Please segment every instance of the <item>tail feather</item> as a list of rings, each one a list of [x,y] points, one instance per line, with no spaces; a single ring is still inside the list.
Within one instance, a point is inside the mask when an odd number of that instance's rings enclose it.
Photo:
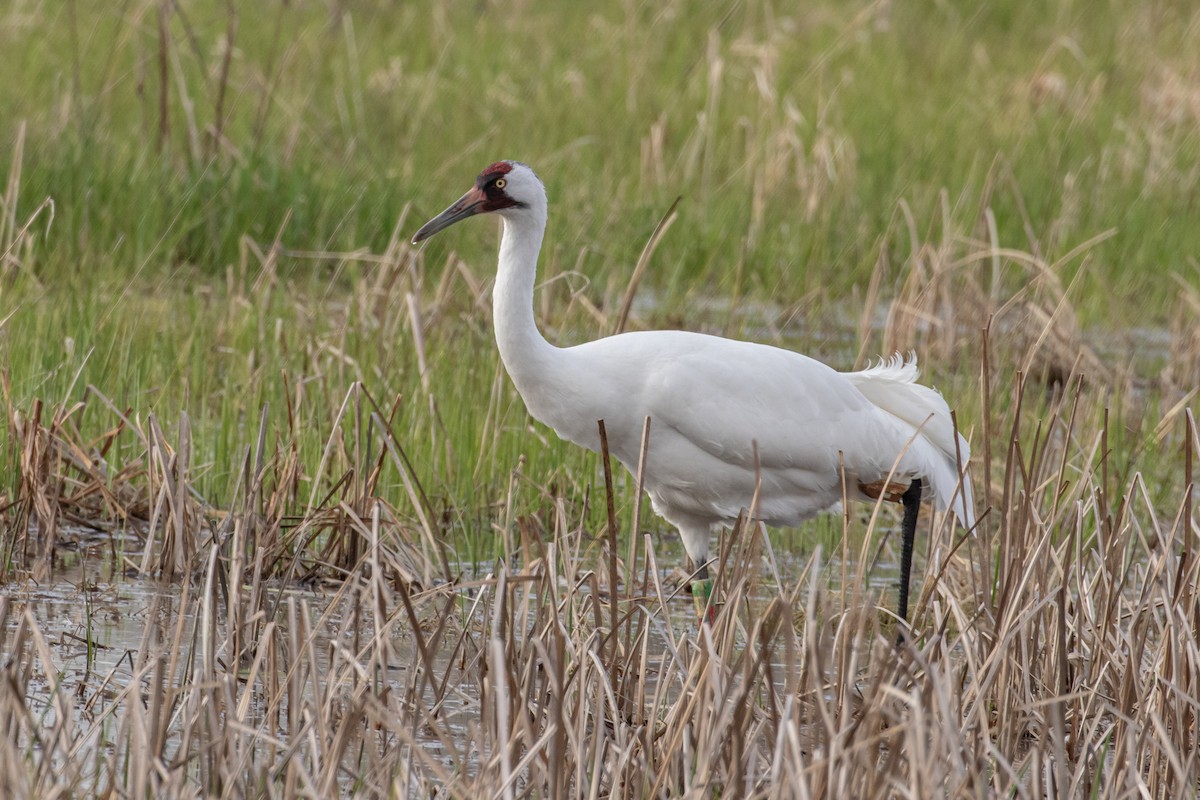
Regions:
[[[960,477],[958,473],[959,458],[965,469],[970,457],[970,448],[965,438],[955,433],[953,419],[946,401],[936,390],[916,383],[919,373],[915,353],[906,359],[899,354],[859,372],[847,373],[848,377],[865,397],[881,409],[919,430],[921,436],[935,447],[940,457],[931,475],[925,476],[932,488],[938,509],[951,508],[963,526],[970,529],[975,521],[971,483],[965,473]],[[961,495],[954,496],[961,483]]]

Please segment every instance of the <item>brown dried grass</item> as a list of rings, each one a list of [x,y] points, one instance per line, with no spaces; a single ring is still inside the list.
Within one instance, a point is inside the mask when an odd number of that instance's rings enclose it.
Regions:
[[[1016,383],[1003,483],[978,535],[956,541],[942,518],[929,519],[927,564],[910,637],[897,647],[883,599],[858,574],[834,590],[820,549],[786,580],[760,527],[743,524],[725,538],[716,594],[726,600],[714,626],[695,627],[663,581],[650,536],[633,537],[628,556],[592,546],[596,536],[562,498],[486,578],[458,580],[422,525],[416,489],[407,522],[346,475],[333,482],[339,491],[285,523],[296,499],[287,453],[248,452],[245,482],[227,513],[215,513],[188,490],[187,423],[169,438],[154,421],[113,427],[146,443],[138,471],[104,462],[104,443],[72,441],[67,411],[23,417],[24,477],[13,519],[37,521],[38,547],[9,547],[13,570],[45,570],[46,520],[99,511],[140,530],[145,573],[181,579],[148,610],[142,645],[129,654],[129,668],[70,685],[40,621],[15,590],[0,598],[4,680],[0,685],[0,789],[6,797],[91,796],[656,796],[1193,796],[1197,790],[1197,688],[1200,684],[1200,576],[1191,472],[1200,441],[1191,414],[1183,414],[1181,493],[1173,509],[1156,504],[1136,471],[1118,483],[1100,427],[1075,394],[1061,399],[1030,439]],[[285,596],[284,590],[301,572],[333,578],[326,601]],[[376,416],[374,466],[398,455],[398,448]]]

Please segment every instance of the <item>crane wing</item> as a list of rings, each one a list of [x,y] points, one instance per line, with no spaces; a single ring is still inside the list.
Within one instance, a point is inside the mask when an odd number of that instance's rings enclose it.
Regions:
[[[880,409],[915,428],[940,452],[943,464],[929,477],[939,508],[951,507],[963,526],[969,528],[974,525],[973,499],[969,480],[964,476],[959,480],[958,469],[960,462],[964,469],[970,458],[970,447],[965,438],[954,431],[954,422],[947,403],[939,392],[916,382],[919,376],[915,354],[906,359],[898,354],[893,357],[865,370],[844,374],[865,397]],[[960,500],[952,499],[961,482],[962,491]],[[950,467],[948,475],[943,467]]]

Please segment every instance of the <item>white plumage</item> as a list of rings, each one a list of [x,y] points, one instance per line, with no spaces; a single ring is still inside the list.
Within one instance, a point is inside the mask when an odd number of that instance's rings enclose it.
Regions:
[[[415,243],[466,217],[493,210],[504,219],[494,299],[495,332],[502,360],[532,416],[569,441],[598,451],[597,419],[604,419],[611,454],[636,474],[644,419],[652,418],[644,485],[656,511],[680,530],[688,555],[696,566],[707,562],[711,530],[731,523],[750,505],[755,486],[754,448],[757,443],[761,475],[760,518],[769,525],[793,526],[838,504],[843,496],[840,451],[850,499],[870,499],[860,488],[891,478],[897,485],[921,478],[939,509],[952,508],[965,528],[975,524],[970,485],[957,469],[971,454],[964,438],[955,435],[948,406],[939,393],[917,383],[917,362],[896,357],[860,372],[842,373],[804,355],[776,347],[681,331],[631,332],[561,349],[543,339],[532,316],[536,265],[547,218],[545,189],[532,170],[520,162],[499,162],[482,171],[471,191],[415,234]]]

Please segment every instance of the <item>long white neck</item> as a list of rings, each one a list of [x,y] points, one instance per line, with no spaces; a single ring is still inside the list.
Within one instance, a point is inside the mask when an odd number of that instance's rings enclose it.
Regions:
[[[501,359],[527,405],[555,374],[552,363],[560,351],[544,339],[536,326],[533,309],[533,299],[537,261],[546,225],[545,205],[503,216],[503,229],[493,301],[494,328]]]

